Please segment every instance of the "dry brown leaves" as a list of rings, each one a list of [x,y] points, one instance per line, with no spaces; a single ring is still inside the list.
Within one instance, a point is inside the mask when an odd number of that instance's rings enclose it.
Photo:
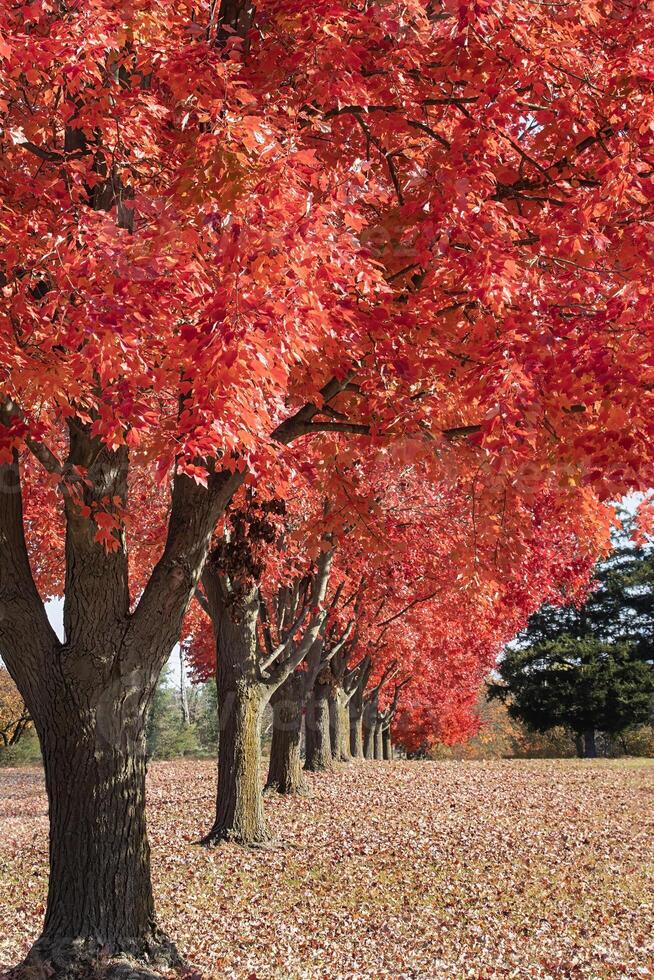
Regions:
[[[305,799],[267,798],[270,825],[285,847],[267,851],[246,850],[230,844],[209,852],[193,844],[209,824],[214,793],[214,766],[206,763],[171,763],[151,766],[149,815],[158,906],[160,919],[204,977],[251,978],[395,978],[646,978],[654,977],[654,764],[633,762],[503,762],[352,763],[331,774],[310,777],[311,795]],[[39,770],[0,771],[0,965],[18,961],[38,932],[46,890],[46,804]]]

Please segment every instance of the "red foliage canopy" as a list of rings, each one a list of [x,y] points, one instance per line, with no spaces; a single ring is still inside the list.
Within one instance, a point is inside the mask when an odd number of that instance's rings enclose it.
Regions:
[[[0,14],[3,236],[0,354],[3,401],[0,459],[23,453],[27,521],[37,572],[47,592],[62,588],[58,487],[84,484],[86,466],[66,463],[66,424],[72,421],[113,449],[129,446],[131,504],[118,493],[80,502],[79,515],[105,549],[120,549],[123,523],[134,542],[132,599],[140,595],[165,533],[168,482],[174,467],[203,484],[215,463],[284,495],[299,474],[339,500],[343,488],[378,507],[378,477],[359,473],[364,436],[397,468],[412,466],[446,509],[434,515],[430,545],[422,521],[411,525],[441,577],[472,583],[503,623],[512,622],[572,569],[560,569],[552,522],[592,504],[576,487],[592,488],[602,500],[653,482],[652,242],[651,6],[587,1],[572,7],[491,2],[264,2],[200,5],[183,0],[125,4],[116,0],[89,0],[70,8],[41,0],[4,6]],[[392,602],[416,599],[394,561],[385,574]],[[438,599],[441,623],[451,619],[459,587]],[[500,562],[502,538],[512,542],[509,562]],[[551,548],[539,567],[533,549]]]

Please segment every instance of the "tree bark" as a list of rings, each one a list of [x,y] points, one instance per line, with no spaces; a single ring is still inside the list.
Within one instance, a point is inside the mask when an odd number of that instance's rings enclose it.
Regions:
[[[381,720],[378,720],[375,726],[374,737],[374,759],[381,761],[383,758],[383,753],[382,730]]]
[[[378,718],[378,688],[375,688],[371,694],[367,695],[364,701],[362,721],[363,741],[363,751],[364,757],[368,760],[374,759],[375,755],[375,734]]]
[[[180,962],[173,945],[156,925],[150,875],[150,856],[145,817],[145,699],[118,681],[92,703],[75,699],[74,692],[59,690],[51,711],[39,716],[37,727],[42,749],[50,818],[50,875],[46,916],[42,934],[30,953],[25,967],[61,978],[76,976],[92,969],[97,957],[128,958],[164,967]]]
[[[161,669],[179,636],[182,619],[205,557],[209,534],[235,487],[230,477],[212,476],[208,492],[183,475],[175,476],[168,534],[164,550],[133,612],[130,607],[125,535],[117,531],[114,550],[106,550],[96,539],[97,527],[91,515],[96,504],[104,512],[107,500],[127,502],[128,455],[124,446],[114,452],[90,435],[90,427],[73,418],[69,423],[69,464],[86,470],[79,500],[64,488],[65,552],[64,644],[53,632],[31,573],[24,534],[18,453],[10,464],[0,466],[0,645],[3,657],[33,719],[43,752],[51,823],[49,892],[43,933],[26,960],[31,975],[64,977],[95,974],[93,962],[101,953],[105,970],[109,959],[129,957],[147,963],[173,964],[178,961],[173,945],[155,926],[144,810],[145,715]],[[60,463],[44,446],[38,455],[55,472]],[[0,421],[17,409],[0,402]]]
[[[355,695],[350,702],[349,709],[350,751],[352,758],[364,758],[362,727],[362,707]]]
[[[329,685],[321,682],[319,677],[308,700],[305,723],[306,727],[306,752],[305,769],[314,772],[328,770],[332,768],[333,761],[331,749],[329,706]]]
[[[390,730],[389,726],[382,729],[383,759],[389,761],[393,760],[394,756]]]
[[[280,686],[271,699],[273,711],[273,731],[269,767],[266,787],[266,791],[276,791],[283,795],[306,794],[306,785],[303,775],[300,750],[303,703],[303,676],[295,672]]]
[[[346,762],[350,761],[349,716],[345,691],[340,687],[336,687],[329,700],[330,724],[330,741],[333,759],[337,761]]]
[[[365,724],[365,718],[362,726],[363,730],[363,755],[366,760],[370,760],[374,759],[374,727],[371,727]]]
[[[595,729],[589,729],[583,733],[584,745],[584,758],[597,758],[597,752],[595,736]]]
[[[270,839],[265,823],[260,775],[261,761],[261,726],[264,708],[269,698],[268,689],[259,682],[256,667],[256,626],[258,614],[258,601],[255,589],[231,605],[221,602],[213,592],[218,583],[210,581],[206,571],[203,580],[212,605],[221,607],[214,619],[217,647],[217,690],[220,733],[218,752],[218,779],[216,815],[212,829],[203,840],[203,844],[212,845],[228,840],[254,846],[266,843]]]
[[[202,843],[215,844],[228,839],[247,845],[264,844],[269,838],[264,816],[260,774],[261,762],[261,723],[265,701],[257,685],[240,684],[233,686],[218,686],[218,704],[220,727],[218,781],[216,819],[210,832]]]
[[[328,550],[318,561],[310,596],[302,587],[303,579],[298,579],[290,589],[280,590],[281,618],[278,623],[281,642],[275,645],[270,632],[270,617],[255,576],[248,573],[243,579],[226,573],[223,556],[210,556],[202,576],[206,605],[214,625],[217,647],[217,685],[220,722],[219,762],[216,822],[203,842],[210,844],[227,839],[254,846],[263,844],[270,838],[264,820],[263,795],[260,779],[261,749],[261,725],[264,708],[314,647],[325,617],[323,610],[305,620],[311,603],[318,608],[324,600],[333,554]],[[281,756],[288,765],[288,771],[280,776],[284,789],[299,788],[294,754],[299,752],[300,719],[293,717],[290,734],[296,728],[296,733],[285,746],[280,745],[278,732],[274,748],[275,766]],[[264,609],[263,630],[267,640],[265,652],[259,646],[256,628]],[[283,696],[276,699],[278,729],[280,729]],[[302,640],[295,644],[293,637],[304,623]],[[279,773],[273,773],[268,785],[278,785]],[[282,710],[294,708],[288,703]]]

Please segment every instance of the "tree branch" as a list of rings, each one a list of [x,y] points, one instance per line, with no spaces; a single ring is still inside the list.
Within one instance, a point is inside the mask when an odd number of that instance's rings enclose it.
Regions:
[[[61,645],[48,620],[44,604],[37,589],[31,570],[25,538],[18,451],[14,449],[12,463],[0,465],[0,648],[7,667],[22,695],[32,716],[37,717],[38,704],[37,689],[42,680],[47,660]]]
[[[313,615],[301,641],[287,658],[278,663],[276,668],[268,676],[263,676],[265,671],[274,663],[269,657],[261,669],[262,679],[270,686],[277,688],[299,665],[308,655],[314,645],[319,639],[327,619],[328,611],[322,608],[325,600],[333,559],[334,549],[320,553],[310,604],[306,603],[305,608],[313,607],[320,610]],[[292,634],[289,634],[289,643],[282,652],[290,651],[292,643]]]
[[[214,528],[229,501],[244,480],[244,473],[225,470],[209,475],[207,489],[182,473],[177,472],[173,484],[171,512],[163,555],[155,567],[131,619],[125,641],[130,650],[129,663],[143,664],[143,650],[151,650],[153,669],[159,671],[179,637],[184,614],[195,591],[205,562]]]
[[[52,451],[43,443],[34,439],[28,434],[25,438],[25,443],[34,456],[49,473],[63,474],[64,470],[62,463]],[[27,419],[19,405],[12,399],[4,396],[0,401],[0,418],[4,419],[3,424],[8,424],[12,418],[17,418],[26,425],[28,425]]]

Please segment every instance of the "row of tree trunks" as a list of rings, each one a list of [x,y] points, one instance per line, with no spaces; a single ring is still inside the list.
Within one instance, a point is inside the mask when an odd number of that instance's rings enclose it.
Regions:
[[[365,731],[371,755],[365,756],[361,717],[350,701],[349,711],[343,695],[338,691],[329,696],[321,685],[317,685],[317,691],[310,696],[306,708],[305,744],[306,770],[315,772],[329,770],[335,762],[348,762],[355,758],[392,760],[394,756],[390,732],[390,723],[384,724],[381,720]],[[286,794],[307,791],[302,776],[301,751],[302,707],[298,693],[291,699],[287,688],[273,698],[273,725],[270,760],[266,789]],[[300,685],[294,680],[296,692]]]
[[[347,661],[355,642],[348,646],[353,622],[342,633],[336,624],[327,629],[327,611],[323,607],[332,560],[332,550],[325,551],[317,562],[315,574],[281,588],[268,607],[252,574],[237,576],[230,567],[234,552],[243,546],[239,538],[241,525],[237,514],[232,521],[231,538],[216,546],[205,566],[199,600],[213,621],[216,643],[216,671],[220,735],[218,777],[215,823],[202,842],[211,846],[227,839],[251,846],[264,845],[269,841],[260,779],[262,722],[266,705],[271,704],[273,715],[271,754],[265,790],[287,794],[306,792],[300,753],[302,720],[305,715],[305,771],[322,772],[331,769],[334,763],[350,759],[350,743],[361,739],[361,718],[364,708],[363,692],[371,668],[367,658],[349,671]],[[376,711],[373,739],[379,759],[383,755],[381,715]],[[377,698],[382,682],[374,689]]]

